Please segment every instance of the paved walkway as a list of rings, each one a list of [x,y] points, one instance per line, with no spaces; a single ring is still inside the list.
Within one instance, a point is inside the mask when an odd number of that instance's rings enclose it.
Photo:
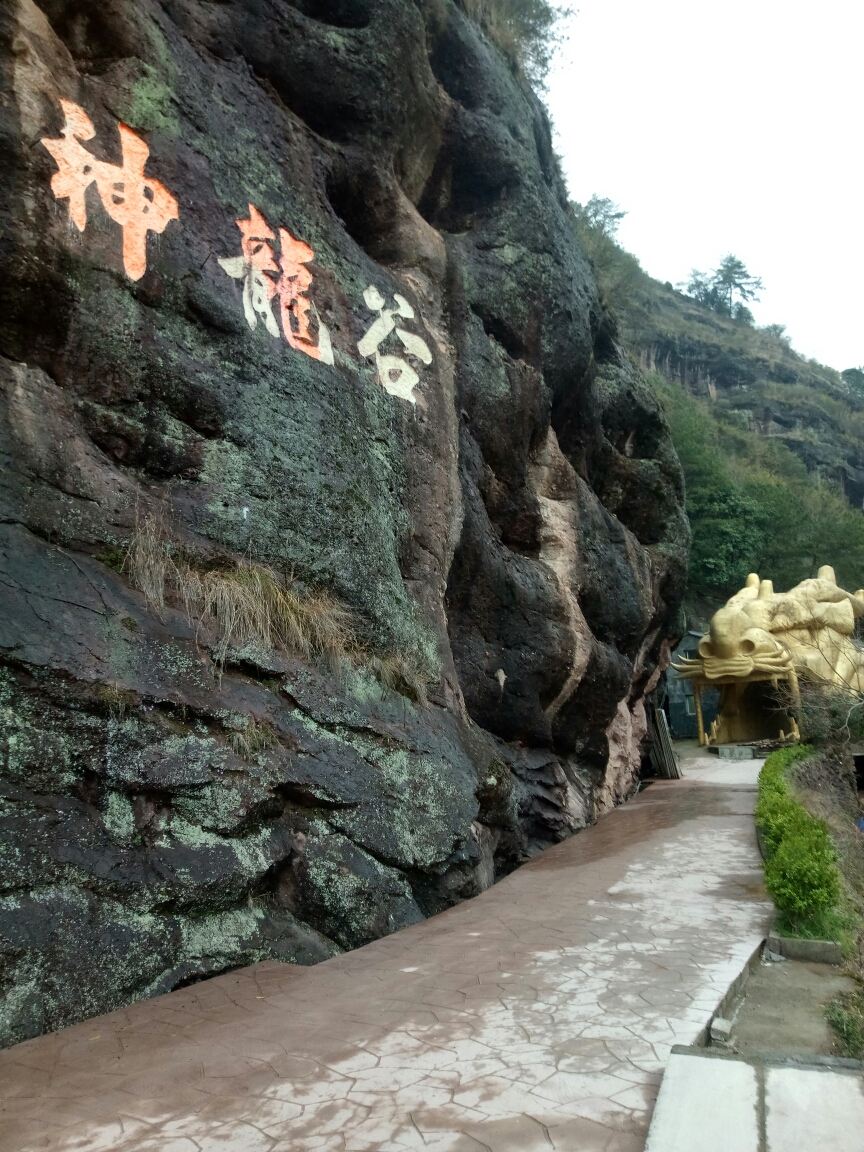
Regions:
[[[704,758],[684,765],[691,779],[656,783],[592,828],[547,851],[489,891],[431,920],[307,970],[266,962],[0,1052],[0,1145],[5,1152],[121,1150],[125,1152],[402,1152],[409,1149],[430,1152],[636,1152],[644,1146],[650,1112],[672,1044],[691,1044],[769,926],[770,910],[763,892],[752,823],[756,766]]]

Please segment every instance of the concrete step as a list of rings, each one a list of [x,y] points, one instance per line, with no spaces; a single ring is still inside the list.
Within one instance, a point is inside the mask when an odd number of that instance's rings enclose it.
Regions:
[[[645,1152],[864,1152],[864,1067],[861,1062],[827,1057],[789,1057],[768,1055],[747,1058],[675,1045],[665,1071],[648,1136]]]

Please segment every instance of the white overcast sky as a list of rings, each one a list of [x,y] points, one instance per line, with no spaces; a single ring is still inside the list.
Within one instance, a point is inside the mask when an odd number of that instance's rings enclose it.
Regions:
[[[839,369],[864,364],[864,4],[859,0],[721,0],[571,0],[578,10],[551,74],[547,99],[572,198],[584,203],[593,193],[612,199],[628,212],[618,238],[652,276],[678,284],[693,268],[709,270],[730,250],[765,282],[760,304],[752,305],[757,324],[784,323],[797,351]]]

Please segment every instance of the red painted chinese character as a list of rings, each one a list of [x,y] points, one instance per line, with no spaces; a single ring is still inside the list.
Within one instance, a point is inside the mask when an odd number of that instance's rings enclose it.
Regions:
[[[177,201],[159,181],[144,176],[144,168],[149,155],[148,145],[125,125],[119,124],[123,161],[120,167],[96,159],[79,142],[94,138],[95,130],[87,114],[74,103],[60,99],[66,121],[60,138],[43,138],[42,142],[57,163],[58,169],[50,183],[56,199],[69,198],[71,218],[80,231],[84,231],[87,218],[85,194],[90,184],[95,183],[106,212],[123,229],[123,259],[127,275],[134,280],[140,279],[146,270],[146,237],[148,232],[162,233],[170,220],[179,218]]]
[[[282,334],[292,347],[324,363],[333,364],[334,360],[329,332],[306,294],[313,277],[306,264],[315,257],[310,245],[293,237],[287,229],[279,228],[280,252],[279,265],[275,262],[271,242],[275,235],[260,212],[250,203],[248,220],[236,220],[242,235],[242,256],[218,259],[218,263],[229,276],[243,280],[244,311],[250,328],[255,329],[260,315],[271,336],[278,337],[280,333],[270,303],[278,294],[282,323]],[[318,320],[318,345],[314,344],[309,331],[309,313],[311,307]],[[278,280],[267,273],[280,273]]]
[[[310,246],[295,238],[285,228],[279,228],[281,250],[280,263],[282,274],[278,282],[277,289],[280,299],[283,333],[290,344],[313,358],[329,364],[333,363],[332,348],[328,331],[318,316],[319,340],[317,348],[313,343],[309,333],[309,309],[314,306],[305,294],[312,281],[312,274],[305,265],[314,258],[314,252]]]

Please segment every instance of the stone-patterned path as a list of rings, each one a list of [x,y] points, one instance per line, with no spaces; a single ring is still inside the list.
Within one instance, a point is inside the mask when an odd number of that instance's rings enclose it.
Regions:
[[[307,970],[266,962],[19,1045],[0,1054],[0,1146],[7,1152],[106,1150],[129,1152],[401,1152],[408,1149],[429,1152],[635,1152],[643,1147],[653,1102],[672,1044],[692,1042],[768,928],[771,911],[763,892],[752,823],[754,769],[732,762],[727,773],[715,759],[692,763],[692,779],[656,783],[593,827],[550,850],[482,895],[422,924]]]

